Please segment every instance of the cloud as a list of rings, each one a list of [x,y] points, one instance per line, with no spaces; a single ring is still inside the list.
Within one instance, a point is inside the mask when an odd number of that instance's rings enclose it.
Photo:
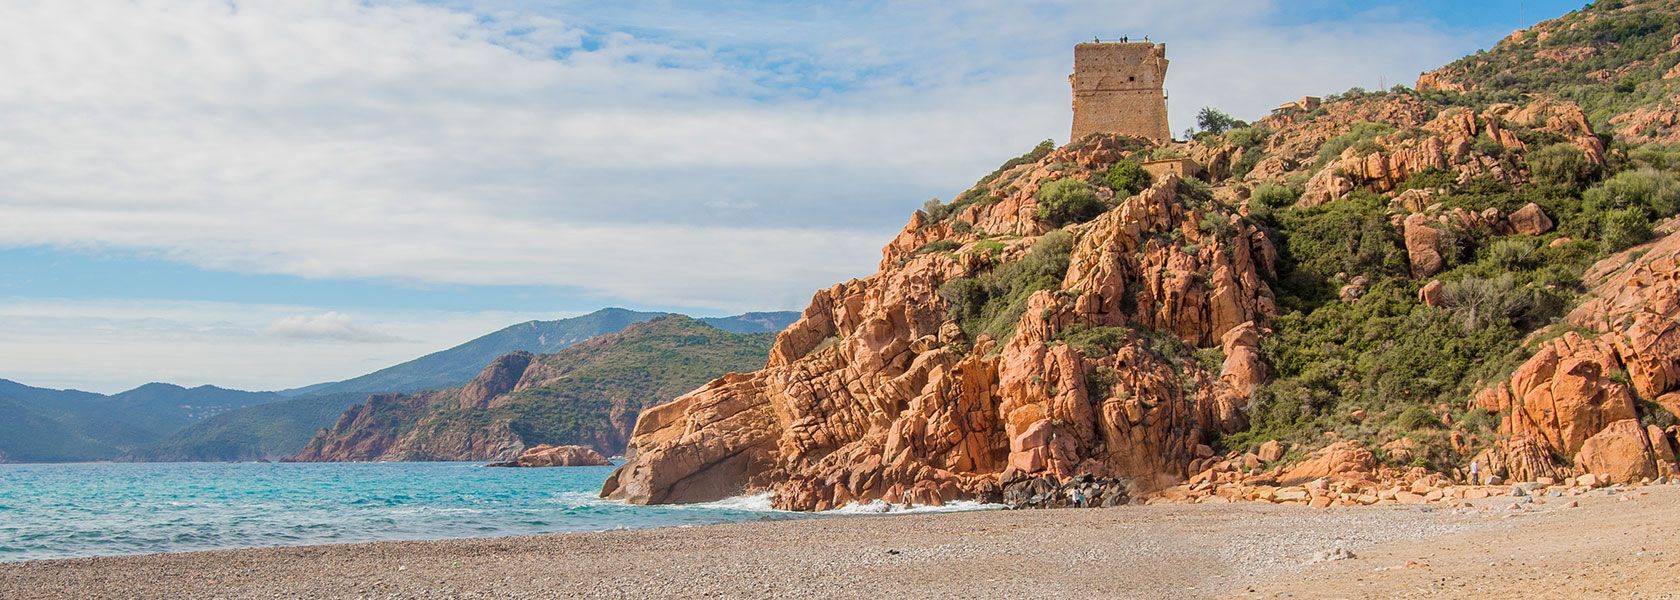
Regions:
[[[336,340],[351,342],[377,343],[401,341],[393,336],[364,328],[353,323],[350,316],[336,311],[329,311],[316,315],[299,315],[286,317],[272,323],[266,330],[269,334],[287,338],[304,339]]]
[[[566,286],[624,302],[736,310],[799,308],[817,288],[873,271],[880,247],[928,196],[951,197],[997,164],[1044,139],[1067,136],[1069,46],[1090,36],[1092,24],[1169,42],[1171,108],[1177,130],[1204,104],[1248,118],[1299,95],[1406,80],[1474,45],[1416,22],[1279,23],[1275,4],[1214,2],[890,3],[865,7],[661,4],[658,9],[614,3],[413,2],[409,1],[19,0],[0,4],[0,180],[0,245],[132,251],[218,270],[325,278],[404,280],[426,283]]]

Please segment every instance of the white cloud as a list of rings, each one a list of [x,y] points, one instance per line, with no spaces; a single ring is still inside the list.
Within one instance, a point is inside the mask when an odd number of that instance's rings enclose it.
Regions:
[[[205,384],[256,390],[282,389],[357,376],[464,342],[512,324],[529,320],[564,318],[575,314],[431,311],[389,311],[368,315],[390,339],[379,343],[348,344],[336,339],[269,336],[268,329],[302,313],[318,315],[301,320],[337,321],[319,308],[307,306],[165,301],[41,299],[0,301],[0,356],[5,357],[5,371],[0,376],[36,386],[69,387],[107,393],[125,390],[155,380],[191,386]]]
[[[315,315],[296,315],[285,317],[274,322],[266,330],[270,335],[298,339],[314,339],[369,343],[377,343],[401,341],[393,336],[362,327],[354,323],[349,315],[335,311],[329,311]]]
[[[627,302],[739,310],[799,307],[816,288],[873,270],[879,248],[923,199],[954,194],[1004,159],[1067,130],[1069,47],[1101,22],[1105,33],[1150,32],[1169,43],[1171,107],[1180,130],[1196,107],[1212,104],[1248,118],[1295,96],[1407,79],[1472,45],[1417,23],[1387,21],[1350,25],[1272,25],[1270,4],[1215,2],[889,4],[870,8],[565,5],[539,14],[526,3],[496,3],[465,10],[405,1],[13,0],[0,10],[0,246],[94,247],[144,252],[214,269],[311,277],[403,279],[435,283],[571,286]]]

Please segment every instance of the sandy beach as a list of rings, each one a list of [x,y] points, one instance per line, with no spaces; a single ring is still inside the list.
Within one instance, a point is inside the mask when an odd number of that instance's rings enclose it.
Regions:
[[[1263,504],[1130,506],[1110,509],[973,512],[755,522],[712,526],[467,540],[391,542],[41,561],[0,565],[0,598],[637,598],[660,597],[777,598],[981,597],[994,598],[1166,598],[1605,597],[1675,598],[1673,572],[1680,563],[1680,487],[1665,486],[1558,499],[1512,511],[1509,498],[1490,499],[1471,509],[1428,509],[1395,506],[1321,509]],[[1325,560],[1340,549],[1354,557]]]

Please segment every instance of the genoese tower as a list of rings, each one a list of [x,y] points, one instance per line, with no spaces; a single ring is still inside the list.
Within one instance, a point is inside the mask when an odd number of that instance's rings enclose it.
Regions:
[[[1120,134],[1160,141],[1171,140],[1163,82],[1168,62],[1165,56],[1165,43],[1123,42],[1092,42],[1076,44],[1074,55],[1074,71],[1069,77],[1072,90],[1073,121],[1070,143],[1093,133]]]

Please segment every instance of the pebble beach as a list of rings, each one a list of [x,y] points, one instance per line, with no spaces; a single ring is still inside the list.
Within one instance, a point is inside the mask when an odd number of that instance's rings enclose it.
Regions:
[[[1237,598],[1532,597],[1540,590],[1567,590],[1570,597],[1673,597],[1674,539],[1680,539],[1680,486],[1595,491],[1577,499],[1518,509],[1496,501],[1452,509],[1411,506],[1313,508],[1252,502],[1217,505],[1180,505],[839,517],[571,534],[456,540],[386,542],[36,561],[0,565],[0,598],[635,598],[668,597],[755,598]]]

